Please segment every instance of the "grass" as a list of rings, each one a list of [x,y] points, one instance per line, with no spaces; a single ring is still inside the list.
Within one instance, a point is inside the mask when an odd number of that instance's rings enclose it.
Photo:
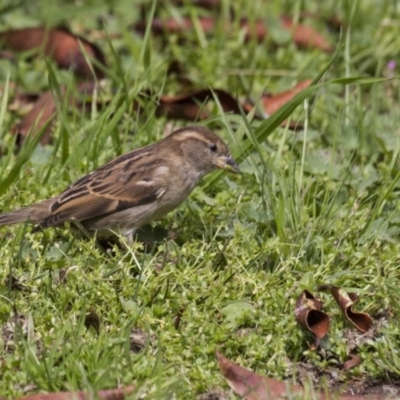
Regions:
[[[12,81],[26,92],[49,90],[57,93],[61,85],[74,92],[74,76],[39,57],[31,61],[20,55],[15,63],[0,59],[2,98],[0,108],[1,144],[0,173],[1,209],[5,211],[55,195],[73,181],[117,155],[160,138],[168,120],[155,117],[155,97],[142,98],[148,90],[155,95],[177,93],[181,85],[166,73],[171,58],[183,63],[186,73],[197,88],[221,88],[239,96],[257,99],[261,91],[284,91],[303,78],[315,78],[329,65],[323,81],[336,80],[337,84],[326,84],[310,90],[312,96],[297,97],[297,109],[287,106],[281,114],[261,122],[241,115],[225,114],[216,104],[211,120],[204,122],[224,137],[241,163],[242,175],[211,175],[181,207],[157,223],[175,238],[162,240],[152,251],[144,252],[140,243],[127,252],[116,247],[111,254],[103,254],[93,241],[86,241],[65,227],[32,234],[28,226],[2,227],[0,239],[0,394],[12,399],[28,391],[97,390],[136,383],[141,392],[130,397],[191,399],[216,387],[228,389],[216,366],[215,349],[242,366],[279,379],[296,379],[298,362],[310,364],[315,377],[337,373],[339,383],[357,380],[396,381],[400,372],[399,342],[399,200],[399,80],[379,80],[393,72],[386,67],[390,59],[399,62],[398,7],[397,2],[369,0],[354,2],[320,1],[223,2],[222,20],[232,6],[236,15],[272,20],[272,35],[263,43],[244,42],[238,23],[228,34],[220,27],[212,37],[197,29],[182,43],[175,34],[162,38],[133,34],[131,26],[139,17],[137,3],[118,0],[111,4],[99,1],[82,3],[45,1],[26,3],[0,14],[1,30],[24,26],[67,23],[73,31],[95,40],[108,57],[107,87],[97,95],[110,103],[105,107],[94,106],[84,112],[68,110],[64,97],[58,96],[58,118],[52,146],[36,146],[34,137],[17,152],[11,130],[18,116],[5,109],[13,94]],[[350,353],[348,326],[329,295],[321,294],[332,318],[330,334],[317,352],[308,350],[313,339],[300,329],[294,318],[294,302],[303,288],[316,294],[318,284],[333,284],[361,294],[358,308],[383,321],[375,335],[355,348],[363,363],[349,372],[340,368]],[[347,26],[341,33],[325,33],[334,45],[342,43],[336,58],[316,50],[300,50],[273,23],[281,13],[317,12],[323,16],[331,16],[334,10]],[[186,2],[183,8],[157,4],[155,9],[165,16],[189,15],[195,20],[206,12]],[[292,120],[305,120],[304,131],[294,132],[276,126],[289,115]],[[131,350],[132,329],[140,329],[146,344],[139,354]],[[100,330],[85,327],[85,317],[90,311],[99,317]],[[141,95],[144,113],[136,114],[130,105]],[[18,279],[20,290],[11,285],[10,275]],[[315,28],[324,29],[318,20],[307,20]],[[186,123],[173,121],[174,128]],[[178,329],[175,318],[182,314]]]

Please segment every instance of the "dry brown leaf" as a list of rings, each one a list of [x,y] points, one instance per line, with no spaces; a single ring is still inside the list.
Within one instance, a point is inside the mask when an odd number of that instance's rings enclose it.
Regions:
[[[229,112],[240,113],[240,109],[238,103],[229,93],[222,90],[216,89],[212,91],[209,89],[204,89],[187,94],[172,96],[162,96],[159,100],[159,106],[157,112],[158,115],[164,115],[168,118],[177,118],[191,120],[199,120],[208,118],[210,116],[208,110],[204,107],[204,103],[214,99],[213,92],[220,102],[222,107],[225,112]]]
[[[222,375],[223,375],[234,392],[248,400],[259,400],[278,399],[286,397],[287,390],[287,386],[285,383],[259,375],[234,363],[220,353],[216,353],[219,367]],[[298,386],[293,386],[291,392],[292,393],[300,392],[303,390]]]
[[[262,94],[261,99],[261,103],[260,107],[264,110],[263,118],[267,118],[288,102],[296,95],[306,88],[311,84],[312,80],[308,79],[296,84],[293,88],[283,92],[275,94],[266,93]],[[242,107],[246,112],[250,112],[254,108],[254,104],[248,101],[248,102],[243,103]],[[302,128],[302,124],[294,121],[291,121],[289,125],[289,129],[297,130]],[[283,121],[281,124],[282,127],[286,127],[288,121]],[[258,115],[255,116],[258,118]]]
[[[4,59],[8,60],[13,61],[15,60],[15,56],[14,52],[5,50],[1,51],[0,52],[0,59]]]
[[[306,88],[311,85],[312,79],[307,79],[296,84],[293,88],[283,92],[273,95],[267,94],[263,94],[261,99],[263,107],[267,115],[271,115],[288,102],[296,95]]]
[[[105,57],[98,47],[86,40],[73,34],[65,28],[52,28],[48,29],[41,27],[35,27],[16,30],[12,30],[0,33],[0,43],[12,50],[18,52],[31,50],[35,50],[47,56],[51,56],[56,62],[60,68],[72,69],[76,74],[87,77],[93,77],[93,72],[97,78],[102,78],[105,74],[95,65],[93,65],[93,71],[87,62],[84,53],[91,59],[97,60],[100,64],[105,65]]]
[[[211,114],[205,104],[217,97],[224,112],[232,112],[236,114],[240,114],[241,106],[245,112],[250,112],[254,107],[253,103],[247,102],[241,104],[230,94],[224,90],[216,89],[204,89],[181,95],[162,96],[159,100],[156,115],[162,115],[172,119],[183,119],[191,121],[202,120],[209,118]],[[293,98],[297,94],[311,83],[311,80],[306,80],[299,83],[293,88],[287,91],[273,95],[264,94],[262,100],[262,107],[266,111],[263,116],[256,113],[254,117],[258,119],[262,119],[271,114]],[[295,122],[291,122],[289,129],[298,129],[302,126]],[[285,121],[280,125],[286,126],[287,122]],[[138,109],[138,105],[134,108]]]
[[[338,16],[334,15],[330,16],[326,16],[318,13],[306,11],[304,11],[300,13],[300,18],[302,19],[307,18],[311,18],[317,20],[322,20],[329,29],[330,31],[334,31],[340,33],[341,29],[347,28],[345,24]]]
[[[370,330],[373,324],[372,318],[366,313],[353,311],[352,306],[358,301],[359,297],[356,293],[348,293],[336,286],[331,286],[321,285],[319,290],[330,290],[335,300],[344,314],[347,320],[358,330],[362,333],[366,333],[369,329]]]
[[[322,50],[326,52],[331,52],[333,49],[325,37],[311,27],[299,23],[295,25],[291,17],[283,16],[279,19],[281,20],[282,28],[292,33],[294,43],[299,47],[307,48],[314,48]],[[249,23],[249,21],[245,18],[241,20],[241,26],[245,31],[245,39],[248,40],[255,38],[259,41],[263,41],[268,35],[268,28],[264,22],[265,21],[258,20],[253,23]]]
[[[30,131],[34,128],[34,133],[38,132],[44,127],[45,131],[40,141],[42,145],[49,144],[52,140],[52,132],[55,120],[57,108],[54,96],[49,90],[39,95],[30,94],[25,96],[19,92],[17,95],[17,100],[13,102],[14,109],[20,100],[25,101],[30,98],[35,100],[33,106],[29,112],[23,117],[21,121],[12,128],[12,133],[19,135],[18,143],[21,144]],[[96,83],[92,81],[82,81],[77,86],[77,90],[80,95],[87,96],[95,90]],[[74,107],[83,107],[84,101],[68,97],[69,106]],[[65,93],[65,88],[61,86],[60,90],[63,97]]]
[[[266,38],[268,34],[268,30],[265,23],[263,21],[259,20],[250,23],[247,18],[242,18],[240,22],[240,27],[244,30],[245,36],[245,40],[248,41],[252,40],[254,37],[258,42],[262,41]]]
[[[294,41],[297,46],[302,47],[316,48],[322,50],[326,52],[330,52],[334,49],[325,38],[318,32],[311,27],[307,26],[303,24],[297,24],[295,25],[292,18],[286,16],[282,16],[281,21],[284,28],[291,32],[292,32]]]
[[[295,315],[296,319],[302,327],[306,329],[313,334],[315,341],[313,348],[318,347],[321,340],[325,337],[329,330],[330,323],[330,319],[328,315],[321,311],[323,307],[323,303],[315,298],[308,290],[304,290],[297,299],[295,307]]]
[[[33,104],[37,101],[41,94],[35,93],[26,93],[18,89],[16,89],[12,98],[12,100],[8,105],[8,110],[16,112],[23,115],[30,111],[32,108]]]
[[[345,362],[344,363],[343,368],[346,372],[347,371],[359,365],[362,361],[360,356],[354,354],[350,354],[350,359]]]
[[[308,26],[300,24],[294,25],[293,20],[289,17],[281,17],[282,27],[292,33],[295,44],[302,47],[316,48],[328,52],[332,52],[332,47],[324,37],[319,32]],[[154,18],[151,25],[152,32],[157,35],[174,33],[177,34],[182,34],[193,30],[193,21],[189,18],[184,18],[176,19],[171,17],[166,19]],[[248,41],[254,38],[259,41],[264,40],[268,34],[268,28],[264,21],[258,20],[251,22],[246,18],[242,18],[240,22],[241,27],[245,33],[245,40]],[[215,28],[216,22],[214,17],[202,17],[198,19],[198,23],[205,34],[209,34],[213,32]],[[134,26],[139,33],[144,33],[146,28],[146,22],[140,22]],[[225,22],[225,31],[230,32],[231,26],[231,22]]]
[[[247,400],[274,400],[292,398],[294,397],[286,394],[296,394],[295,398],[304,400],[312,398],[322,400],[387,400],[387,397],[379,395],[368,395],[364,396],[354,395],[340,395],[334,392],[320,391],[313,391],[313,396],[308,395],[307,391],[297,385],[288,385],[287,383],[259,375],[234,363],[217,351],[217,359],[220,370],[229,385],[235,393]]]
[[[45,131],[41,139],[42,145],[48,144],[51,139],[51,134],[57,107],[51,92],[47,91],[39,96],[30,112],[28,112],[18,124],[11,130],[20,137],[18,141],[20,144],[34,126],[36,132],[40,131],[45,126]]]

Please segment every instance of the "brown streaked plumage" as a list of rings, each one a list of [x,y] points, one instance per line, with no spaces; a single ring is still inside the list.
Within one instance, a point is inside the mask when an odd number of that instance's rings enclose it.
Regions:
[[[80,221],[87,230],[97,232],[99,236],[109,236],[112,232],[121,233],[132,243],[134,232],[141,226],[170,212],[186,199],[202,177],[217,168],[227,169],[233,172],[239,172],[238,167],[223,140],[207,128],[198,126],[190,126],[178,130],[167,137],[148,146],[136,149],[111,161],[80,179],[57,196],[18,210],[0,215],[0,225],[9,225],[25,221],[37,224],[43,228],[57,226],[68,221]]]

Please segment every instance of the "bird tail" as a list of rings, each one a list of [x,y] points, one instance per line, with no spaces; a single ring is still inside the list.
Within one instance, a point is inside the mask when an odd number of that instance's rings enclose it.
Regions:
[[[29,216],[30,212],[30,208],[29,207],[27,208],[18,210],[3,214],[0,214],[0,225],[10,225],[30,220]]]
[[[11,225],[24,222],[34,223],[39,224],[51,215],[49,207],[53,200],[54,199],[50,199],[33,205],[28,207],[9,212],[8,213],[0,214],[0,225]]]

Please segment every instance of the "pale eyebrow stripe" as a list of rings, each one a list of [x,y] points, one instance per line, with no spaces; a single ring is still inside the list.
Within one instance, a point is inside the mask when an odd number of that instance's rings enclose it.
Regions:
[[[208,143],[208,140],[202,135],[194,131],[189,131],[179,135],[176,136],[172,139],[179,141],[181,141],[185,140],[189,138],[195,139],[201,141],[205,143]]]

